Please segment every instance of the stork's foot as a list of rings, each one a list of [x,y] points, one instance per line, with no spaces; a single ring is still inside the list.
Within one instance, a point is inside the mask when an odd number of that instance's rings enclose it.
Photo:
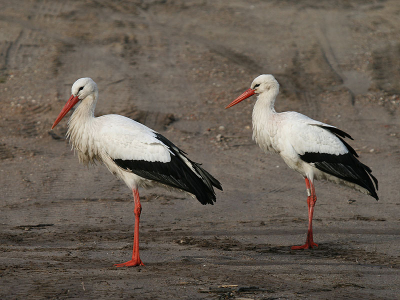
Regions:
[[[291,250],[297,250],[308,249],[316,247],[318,247],[318,244],[317,244],[312,241],[307,240],[305,244],[300,246],[293,246],[292,245]]]
[[[116,264],[113,265],[116,267],[129,267],[140,266],[144,266],[143,262],[142,262],[139,257],[139,259],[137,259],[133,260],[133,259],[124,263]]]

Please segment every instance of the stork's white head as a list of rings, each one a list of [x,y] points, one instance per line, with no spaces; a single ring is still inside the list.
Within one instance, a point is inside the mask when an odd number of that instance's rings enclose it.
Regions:
[[[279,84],[273,75],[267,74],[263,74],[254,79],[252,83],[250,88],[229,104],[226,108],[232,107],[233,106],[255,94],[270,93],[272,93],[275,98],[279,91]]]
[[[251,85],[251,89],[253,89],[256,94],[260,94],[267,91],[279,89],[279,84],[273,75],[268,74],[264,74],[259,76],[254,79]]]
[[[52,126],[52,130],[68,112],[71,109],[80,101],[84,99],[83,103],[87,102],[86,106],[87,105],[92,106],[94,112],[94,107],[96,103],[98,95],[98,89],[96,83],[90,78],[79,78],[73,85],[71,91],[72,94]]]
[[[81,78],[76,81],[73,85],[71,89],[71,94],[78,97],[81,100],[85,99],[88,95],[99,92],[98,91],[97,85],[91,78],[87,77],[85,78]]]

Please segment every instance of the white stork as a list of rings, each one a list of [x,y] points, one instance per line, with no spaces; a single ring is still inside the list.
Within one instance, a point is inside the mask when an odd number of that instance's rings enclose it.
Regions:
[[[301,246],[293,246],[292,250],[313,248],[318,246],[313,240],[312,222],[314,207],[317,199],[314,186],[314,179],[321,179],[348,186],[373,197],[378,201],[378,196],[376,192],[378,188],[378,181],[371,173],[371,169],[358,160],[356,151],[342,139],[346,137],[352,139],[350,135],[335,127],[312,119],[299,113],[293,111],[277,113],[274,108],[274,104],[279,91],[279,84],[272,75],[264,74],[254,79],[250,88],[229,104],[226,108],[233,106],[254,94],[258,95],[252,115],[253,129],[253,138],[264,152],[273,152],[278,153],[290,168],[300,173],[305,179],[307,191],[307,198],[309,222],[307,238],[305,244]]]
[[[98,117],[94,117],[94,112],[98,97],[98,89],[96,83],[90,78],[81,78],[72,85],[72,94],[52,126],[52,129],[57,125],[70,109],[80,102],[78,106],[73,113],[68,123],[67,137],[78,152],[79,161],[87,165],[96,161],[102,162],[114,175],[123,180],[133,192],[135,206],[134,210],[135,218],[134,239],[132,259],[124,263],[114,265],[118,267],[143,265],[139,253],[139,223],[141,211],[141,207],[138,188],[159,184],[165,187],[169,187],[190,193],[198,199],[201,204],[212,204],[217,200],[213,187],[222,190],[221,183],[205,170],[197,163],[190,160],[185,153],[162,135],[147,127],[133,120],[123,116],[112,114]]]

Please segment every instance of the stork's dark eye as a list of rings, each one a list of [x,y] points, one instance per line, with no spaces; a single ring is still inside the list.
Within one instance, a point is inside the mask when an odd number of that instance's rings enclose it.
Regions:
[[[254,89],[260,86],[260,84],[256,84],[254,87]]]
[[[78,91],[79,93],[82,89],[83,90],[84,87],[83,86],[79,88]]]

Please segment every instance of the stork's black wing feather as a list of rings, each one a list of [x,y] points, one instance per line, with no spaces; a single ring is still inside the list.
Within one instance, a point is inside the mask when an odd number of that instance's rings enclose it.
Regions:
[[[326,126],[317,124],[314,126],[318,126],[327,130],[333,133],[337,136],[339,136],[343,138],[351,138],[349,139],[354,140],[349,134],[335,127],[331,126]]]
[[[168,146],[173,155],[171,155],[171,161],[166,163],[141,160],[132,160],[114,159],[114,162],[122,169],[128,170],[141,177],[192,193],[203,204],[213,204],[216,200],[215,193],[213,187],[223,190],[220,182],[200,166],[201,165],[188,159],[184,152],[178,148],[171,142],[162,135],[157,133],[156,136],[164,145]],[[183,156],[187,161],[182,158]],[[190,164],[192,168],[188,165]]]
[[[378,200],[379,199],[376,191],[378,188],[378,180],[370,173],[372,172],[370,168],[362,163],[356,158],[358,156],[355,150],[341,138],[347,137],[352,138],[348,134],[334,127],[320,126],[325,129],[336,135],[348,149],[348,153],[338,155],[323,153],[307,152],[302,155],[300,155],[301,159],[308,163],[313,164],[317,169],[346,181],[356,184],[364,188],[369,192],[371,196]]]

